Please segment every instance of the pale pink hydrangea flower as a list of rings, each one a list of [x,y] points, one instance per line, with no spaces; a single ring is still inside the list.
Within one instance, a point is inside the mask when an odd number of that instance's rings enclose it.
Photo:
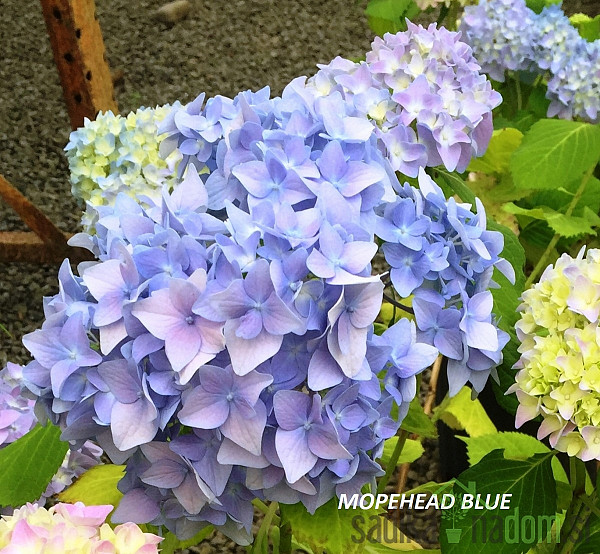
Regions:
[[[80,502],[75,504],[58,504],[48,509],[29,503],[14,511],[12,515],[2,516],[0,520],[0,554],[158,554],[157,544],[163,539],[156,535],[142,532],[138,526],[132,523],[127,523],[117,526],[114,530],[104,521],[113,508],[111,505],[87,506]]]

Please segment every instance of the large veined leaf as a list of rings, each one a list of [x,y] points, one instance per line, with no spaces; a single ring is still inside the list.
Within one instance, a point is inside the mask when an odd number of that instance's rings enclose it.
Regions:
[[[551,459],[555,456],[552,452],[537,454],[525,460],[511,460],[504,457],[501,450],[494,450],[478,463],[461,474],[457,480],[464,485],[473,484],[477,495],[485,501],[486,495],[511,494],[509,509],[500,511],[500,506],[490,510],[463,509],[460,497],[455,501],[459,503],[460,513],[458,518],[442,517],[440,529],[440,541],[443,553],[454,554],[518,554],[529,549],[537,539],[536,535],[540,530],[540,526],[545,530],[549,529],[556,510],[556,486],[552,471]],[[460,538],[458,542],[450,542],[451,534],[446,531],[453,529],[460,529]],[[533,534],[534,541],[529,540]]]
[[[0,506],[19,506],[28,502],[36,501],[42,494],[62,463],[68,448],[68,443],[60,440],[61,430],[49,424],[44,427],[38,425],[18,440],[0,450]]]
[[[564,120],[544,119],[535,123],[525,135],[520,146],[514,153],[511,159],[510,166],[515,186],[524,189],[555,189],[566,185],[583,174],[597,163],[600,157],[600,126],[586,123]]]
[[[468,459],[470,465],[475,465],[481,461],[487,454],[499,448],[504,450],[504,457],[512,459],[526,459],[536,454],[550,452],[550,449],[543,443],[534,437],[523,433],[514,432],[501,432],[483,435],[475,437],[456,437],[466,443]],[[568,477],[558,458],[552,458],[553,471],[556,479],[568,483]]]

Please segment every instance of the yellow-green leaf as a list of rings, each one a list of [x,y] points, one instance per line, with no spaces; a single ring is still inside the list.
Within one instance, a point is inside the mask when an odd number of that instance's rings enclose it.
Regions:
[[[124,465],[103,464],[91,468],[78,478],[76,482],[58,495],[60,501],[69,503],[82,502],[87,505],[106,505],[111,504],[114,508],[118,505],[123,495],[117,488],[117,484],[123,476],[125,467]]]
[[[424,448],[419,440],[410,439],[406,439],[405,443],[403,447],[397,464],[411,463],[420,457],[424,452]],[[381,458],[381,462],[384,466],[387,465],[395,448],[399,438],[395,436],[385,441],[384,448]]]
[[[488,174],[500,174],[508,171],[510,159],[513,153],[520,145],[523,138],[523,133],[517,129],[511,127],[494,131],[487,150],[483,156],[472,160],[468,168],[469,171],[482,172]]]
[[[486,413],[478,399],[471,399],[471,389],[467,387],[463,387],[458,394],[451,398],[447,396],[443,401],[436,409],[434,415],[434,419],[440,419],[449,426],[456,430],[464,430],[472,437],[493,433],[497,432],[496,428],[491,420]]]

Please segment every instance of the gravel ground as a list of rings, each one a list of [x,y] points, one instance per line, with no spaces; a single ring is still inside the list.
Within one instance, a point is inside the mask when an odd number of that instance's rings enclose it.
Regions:
[[[162,4],[161,0],[95,0],[112,71],[123,70],[124,82],[115,90],[122,114],[139,107],[193,99],[198,93],[234,95],[237,91],[270,85],[276,95],[293,77],[313,74],[316,63],[327,62],[337,55],[359,57],[367,50],[372,37],[363,15],[361,0],[227,0],[192,0],[191,16],[171,27],[153,20],[151,15]],[[76,232],[80,210],[70,194],[67,165],[62,150],[68,139],[69,123],[39,4],[20,0],[3,0],[0,4],[0,35],[2,39],[2,61],[0,65],[0,172],[49,216],[64,231]],[[0,365],[8,360],[23,363],[29,359],[20,342],[20,336],[39,327],[43,319],[41,298],[55,293],[58,266],[44,266],[29,264],[5,264],[0,271],[0,322],[12,336],[0,331]],[[410,513],[394,514],[404,531],[427,547],[436,545],[438,519],[435,514]],[[425,457],[413,464],[406,487],[437,479],[439,465],[436,441],[428,441]],[[192,551],[207,554],[213,552],[245,552],[219,534]],[[0,230],[26,230],[17,216],[0,202]],[[571,2],[591,14],[597,13],[599,3],[592,0]]]

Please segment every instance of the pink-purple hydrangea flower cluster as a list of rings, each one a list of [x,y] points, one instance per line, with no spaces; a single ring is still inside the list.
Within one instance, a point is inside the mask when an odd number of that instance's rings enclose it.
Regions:
[[[95,235],[79,235],[74,241],[91,249],[100,261],[81,265],[77,277],[66,261],[59,272],[60,292],[46,302],[44,327],[22,339],[35,359],[23,371],[25,382],[53,422],[63,427],[63,438],[79,444],[93,436],[116,463],[127,462],[126,475],[118,486],[125,494],[112,520],[164,525],[181,537],[191,536],[209,522],[240,542],[250,542],[253,498],[304,504],[311,512],[337,494],[356,492],[383,472],[377,461],[385,440],[395,434],[416,392],[416,375],[432,364],[440,352],[450,358],[449,377],[453,393],[469,380],[480,391],[500,356],[506,337],[494,324],[489,287],[494,266],[510,276],[511,268],[499,255],[503,246],[502,234],[487,230],[484,210],[448,200],[419,164],[419,189],[400,184],[382,148],[379,131],[340,90],[321,95],[302,78],[292,81],[278,98],[270,98],[268,90],[241,93],[233,99],[201,96],[187,106],[176,106],[161,124],[163,156],[180,149],[182,182],[171,193],[165,188],[161,202],[143,206],[120,194],[114,206],[99,206]],[[416,323],[400,319],[379,336],[373,326],[382,304],[384,281],[370,267],[380,241],[391,269],[391,284],[402,298],[413,294]],[[462,60],[469,49],[443,30],[410,28],[413,47],[430,39],[440,53]],[[387,48],[390,56],[404,56],[404,49]],[[490,117],[489,107],[480,114],[480,123]],[[405,43],[402,33],[387,43]]]
[[[497,81],[504,81],[506,70],[531,72],[547,76],[547,97],[551,102],[547,112],[549,117],[557,116],[564,119],[579,118],[596,123],[600,115],[600,40],[589,42],[579,35],[558,4],[547,5],[539,15],[528,8],[524,0],[483,0],[476,6],[467,6],[460,26],[465,41],[471,45],[484,71]]]
[[[444,165],[450,171],[464,171],[472,157],[482,155],[486,149],[492,133],[491,110],[501,103],[501,98],[482,74],[469,46],[459,40],[461,34],[431,25],[427,29],[408,22],[408,31],[375,39],[365,62],[357,63],[338,57],[328,65],[320,66],[320,71],[308,81],[308,85],[324,96],[338,91],[354,109],[353,113],[369,120],[375,125],[381,148],[395,170],[415,178],[420,167]]]

